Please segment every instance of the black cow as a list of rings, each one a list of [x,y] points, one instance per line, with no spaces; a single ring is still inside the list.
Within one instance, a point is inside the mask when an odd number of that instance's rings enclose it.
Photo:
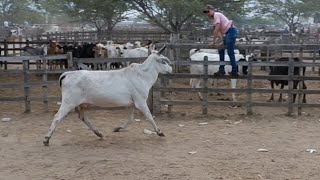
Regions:
[[[75,45],[72,51],[73,55],[73,57],[80,58],[94,58],[94,54],[95,54],[94,48],[96,47],[96,44],[92,43],[79,43]],[[92,70],[94,67],[93,63],[83,63],[87,66],[91,66],[90,67]]]
[[[289,67],[287,66],[272,66],[271,68],[270,66],[270,71],[269,75],[288,75],[288,71]],[[284,87],[284,86],[288,85],[288,81],[286,80],[269,80],[271,84],[271,88],[274,89],[274,83],[276,86],[281,85],[281,87],[279,88],[283,89]],[[284,57],[275,60],[276,62],[279,61],[289,61],[289,58]],[[294,80],[293,83],[293,88],[296,89],[299,83],[299,81],[298,80]],[[299,67],[294,67],[294,75],[299,75]],[[282,102],[283,101],[282,97],[282,93],[280,93],[280,98],[279,96],[278,102]],[[272,94],[269,101],[274,101],[274,93],[272,93]],[[306,96],[307,95],[303,94],[303,103],[306,103]],[[302,81],[303,85],[302,89],[307,89],[306,85],[304,81]],[[303,67],[303,75],[305,75],[306,67]],[[295,102],[296,96],[296,94],[294,94],[293,98],[293,102]],[[294,61],[300,61],[300,59],[298,58],[294,58]]]

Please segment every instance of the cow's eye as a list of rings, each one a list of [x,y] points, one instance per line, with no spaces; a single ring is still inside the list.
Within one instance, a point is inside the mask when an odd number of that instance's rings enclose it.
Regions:
[[[166,64],[166,62],[164,61],[160,62],[163,64]]]

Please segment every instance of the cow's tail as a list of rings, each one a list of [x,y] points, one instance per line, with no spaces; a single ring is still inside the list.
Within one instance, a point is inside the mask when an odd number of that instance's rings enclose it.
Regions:
[[[62,80],[69,74],[73,72],[65,72],[60,76],[59,80],[60,88],[62,85]]]

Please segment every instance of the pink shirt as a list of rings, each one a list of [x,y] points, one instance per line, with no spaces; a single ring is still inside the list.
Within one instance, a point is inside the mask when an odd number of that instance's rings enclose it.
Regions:
[[[215,25],[219,23],[220,23],[220,26],[223,33],[225,34],[229,29],[232,25],[232,21],[227,18],[226,16],[221,13],[217,12],[214,13],[213,24]]]

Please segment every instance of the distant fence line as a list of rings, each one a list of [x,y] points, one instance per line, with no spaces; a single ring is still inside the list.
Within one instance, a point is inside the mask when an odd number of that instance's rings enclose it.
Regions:
[[[198,105],[202,106],[202,113],[207,115],[209,106],[216,105],[221,105],[225,106],[238,105],[245,106],[247,114],[252,114],[254,106],[279,107],[287,107],[289,115],[293,114],[298,107],[298,114],[301,114],[302,108],[309,107],[320,107],[320,104],[306,104],[302,103],[302,94],[320,94],[320,90],[303,90],[300,82],[297,90],[293,88],[293,81],[298,80],[300,81],[305,80],[320,81],[320,77],[295,75],[293,73],[294,67],[320,67],[320,62],[296,62],[292,61],[293,53],[290,61],[285,63],[273,62],[255,62],[251,60],[248,62],[239,62],[239,65],[247,65],[249,69],[248,75],[238,77],[237,79],[242,79],[247,81],[247,87],[242,89],[225,89],[209,88],[208,79],[218,78],[208,74],[208,65],[214,65],[229,64],[229,62],[211,62],[206,58],[202,61],[181,61],[173,49],[178,48],[206,48],[208,45],[185,45],[169,44],[165,53],[172,61],[177,66],[195,64],[202,64],[204,69],[204,74],[174,73],[172,74],[160,75],[159,79],[194,78],[204,79],[204,88],[174,88],[164,84],[160,85],[159,80],[154,86],[149,97],[149,104],[155,113],[159,113],[162,105],[167,105],[169,113],[175,105]],[[99,63],[123,61],[140,62],[146,58],[133,58],[129,59],[121,58],[114,58],[80,59],[74,58],[70,55],[48,56],[32,56],[10,57],[0,57],[0,61],[21,61],[23,65],[23,70],[0,70],[0,75],[22,74],[24,78],[24,82],[18,83],[4,83],[0,84],[0,88],[23,88],[24,92],[23,96],[13,97],[0,97],[0,101],[25,101],[25,112],[31,112],[31,101],[43,101],[46,110],[48,110],[48,102],[54,100],[60,100],[61,97],[53,97],[48,94],[48,85],[53,84],[58,86],[58,81],[48,81],[48,74],[60,74],[71,69],[65,70],[50,70],[46,68],[39,70],[33,70],[29,68],[30,64],[30,60],[34,60],[41,59],[45,65],[47,61],[62,59],[68,59],[69,68],[78,63]],[[208,92],[231,92],[246,93],[246,100],[235,102],[211,101],[208,100]],[[282,76],[269,76],[253,75],[252,68],[259,66],[289,66],[288,75]],[[287,93],[289,98],[288,102],[284,103],[258,102],[252,100],[253,93],[273,93]],[[253,80],[287,80],[289,83],[288,89],[283,90],[261,89],[257,89],[253,88]],[[186,92],[191,93],[202,92],[204,95],[204,101],[192,101],[175,99],[170,95],[165,100],[162,92]],[[276,50],[282,49],[288,51],[299,50],[299,57],[303,60],[303,49],[314,50],[319,49],[319,45],[276,45],[273,47],[269,47],[269,49]],[[40,97],[30,94],[30,88],[34,86],[43,88],[43,93]],[[42,74],[42,82],[30,82],[29,79],[30,74]],[[240,48],[266,49],[268,45],[254,46],[247,45]],[[293,94],[298,94],[297,103],[292,103]],[[230,76],[225,76],[218,79],[230,79]]]
[[[161,32],[145,31],[111,31],[113,32],[103,31],[99,32],[95,31],[74,31],[70,32],[53,32],[44,34],[39,38],[37,39],[53,39],[55,40],[64,42],[65,41],[75,41],[98,42],[111,40],[117,43],[122,43],[140,41],[145,41],[149,40],[161,42],[168,42],[170,39],[170,33]]]

